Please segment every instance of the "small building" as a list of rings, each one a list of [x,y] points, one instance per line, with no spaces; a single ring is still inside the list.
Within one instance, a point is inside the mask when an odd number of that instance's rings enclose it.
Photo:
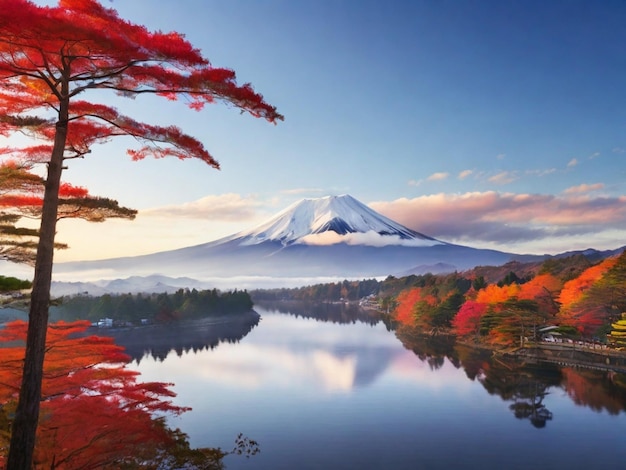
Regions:
[[[97,327],[102,328],[112,328],[113,326],[113,319],[109,318],[101,318],[103,319],[99,319],[96,325]]]

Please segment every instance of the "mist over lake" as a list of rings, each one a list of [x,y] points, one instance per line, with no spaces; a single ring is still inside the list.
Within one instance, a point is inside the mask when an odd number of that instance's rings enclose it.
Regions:
[[[391,330],[375,313],[344,305],[255,305],[260,321],[241,321],[242,335],[232,334],[205,347],[185,346],[184,338],[172,351],[155,354],[147,351],[131,365],[142,373],[142,380],[175,382],[176,403],[193,409],[169,422],[189,435],[192,446],[219,446],[230,451],[239,432],[259,442],[261,453],[248,459],[230,455],[225,462],[228,469],[335,469],[566,468],[620,468],[626,454],[621,438],[626,431],[626,377],[618,373],[552,365],[526,365],[437,338],[426,338],[409,329]]]

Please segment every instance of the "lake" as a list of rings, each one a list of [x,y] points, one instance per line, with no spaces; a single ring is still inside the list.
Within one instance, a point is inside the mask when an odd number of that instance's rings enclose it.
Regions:
[[[261,452],[249,459],[239,456],[225,457],[227,469],[485,469],[619,469],[626,463],[626,377],[620,374],[547,365],[527,367],[510,360],[493,360],[491,355],[440,340],[424,338],[409,329],[391,330],[373,313],[339,305],[309,306],[293,305],[254,306],[261,319],[241,321],[243,334],[208,340],[206,346],[180,344],[169,352],[137,354],[132,366],[142,373],[141,380],[173,382],[178,404],[194,409],[169,422],[189,435],[192,446],[231,449],[239,432],[259,442]]]

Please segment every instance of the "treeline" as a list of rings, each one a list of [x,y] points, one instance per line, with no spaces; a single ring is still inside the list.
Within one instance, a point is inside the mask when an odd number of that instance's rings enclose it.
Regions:
[[[626,347],[626,251],[619,255],[603,259],[589,258],[580,254],[565,258],[551,258],[543,262],[527,263],[513,262],[497,267],[482,266],[462,273],[413,275],[402,277],[389,276],[384,280],[345,281],[288,289],[261,290],[250,292],[254,300],[353,301],[375,294],[377,307],[390,315],[388,321],[413,327],[426,333],[444,332],[454,334],[466,340],[487,344],[508,346],[520,343],[520,339],[537,340],[541,338],[540,328],[548,325],[558,327],[552,338],[588,339]]]
[[[551,259],[543,263],[530,275],[520,276],[511,271],[498,281],[487,282],[476,270],[461,274],[419,276],[412,283],[386,299],[393,305],[390,311],[393,320],[400,324],[414,327],[429,333],[444,330],[470,341],[503,346],[517,345],[526,340],[539,340],[542,336],[541,328],[548,325],[557,327],[551,339],[556,340],[570,338],[607,342],[616,345],[623,343],[619,321],[626,310],[626,251],[618,256],[611,257],[595,263],[581,257],[559,260]]]
[[[246,312],[252,309],[253,303],[247,291],[236,291],[221,292],[215,289],[211,290],[181,289],[172,294],[163,293],[157,294],[128,294],[114,295],[106,294],[98,297],[83,295],[65,296],[59,299],[56,306],[50,310],[55,319],[69,321],[84,319],[94,322],[104,318],[109,318],[115,321],[137,324],[144,320],[162,323],[184,319],[194,319],[203,317]]]
[[[0,276],[0,292],[9,292],[21,290],[26,289],[30,289],[32,286],[32,282],[25,280],[23,280],[13,277]]]
[[[381,282],[374,279],[368,279],[370,280],[333,282],[332,283],[318,284],[296,288],[283,288],[255,290],[251,292],[252,298],[256,301],[269,301],[292,300],[315,302],[342,301],[355,301],[379,292]]]

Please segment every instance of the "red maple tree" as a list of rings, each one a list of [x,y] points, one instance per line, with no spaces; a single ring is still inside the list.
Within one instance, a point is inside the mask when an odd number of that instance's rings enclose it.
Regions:
[[[103,142],[115,136],[131,136],[142,145],[128,151],[134,160],[150,155],[157,157],[197,158],[216,168],[218,164],[199,141],[174,126],[157,126],[138,122],[107,105],[87,100],[90,91],[99,91],[95,98],[102,99],[102,92],[111,91],[130,98],[149,93],[169,99],[185,99],[191,108],[200,110],[206,103],[222,101],[272,122],[282,119],[281,115],[247,84],[238,85],[233,70],[213,67],[205,57],[178,33],[151,32],[144,27],[121,19],[115,10],[102,6],[97,0],[60,0],[57,7],[39,6],[28,0],[0,0],[0,135],[7,135],[18,131],[43,139],[42,143],[24,148],[3,150],[6,155],[46,164],[47,170],[31,299],[23,379],[13,427],[11,447],[7,464],[8,470],[22,470],[31,466],[39,409],[56,226],[58,215],[61,175],[68,160],[86,155],[93,144]]]
[[[466,300],[461,307],[455,316],[452,321],[452,325],[456,334],[460,336],[465,336],[478,335],[480,328],[480,321],[483,315],[487,312],[488,304],[474,301],[475,300]]]
[[[64,469],[111,468],[126,462],[157,459],[159,450],[164,451],[173,444],[173,435],[163,423],[164,414],[179,414],[187,409],[172,404],[171,399],[174,395],[168,384],[157,382],[138,382],[138,373],[127,368],[130,359],[112,339],[95,336],[76,336],[90,327],[88,322],[80,321],[71,323],[60,322],[49,326],[46,345],[47,352],[44,364],[41,415],[33,463],[38,468]],[[20,388],[27,323],[19,321],[7,324],[0,332],[0,341],[3,360],[0,364],[0,405],[5,413],[14,409]],[[0,467],[7,455],[0,451]]]

